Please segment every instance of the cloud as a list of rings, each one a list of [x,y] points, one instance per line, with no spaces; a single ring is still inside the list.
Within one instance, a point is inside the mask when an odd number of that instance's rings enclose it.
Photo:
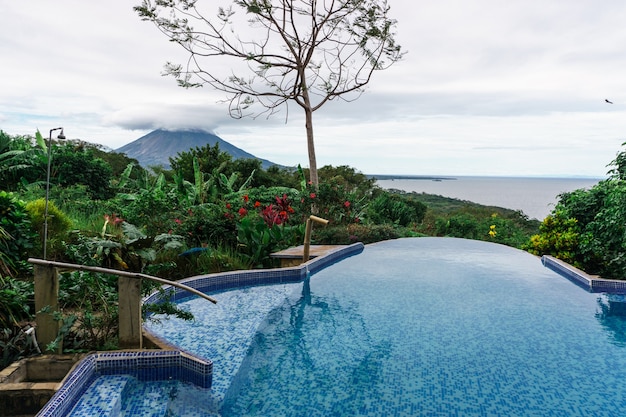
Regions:
[[[331,101],[313,115],[319,164],[351,165],[364,172],[415,174],[562,175],[576,174],[605,175],[607,165],[626,139],[626,25],[626,4],[620,0],[561,2],[530,0],[497,1],[493,0],[418,2],[411,0],[389,0],[392,14],[398,21],[397,40],[408,52],[403,60],[387,70],[375,73],[365,92],[357,101]],[[220,103],[224,95],[209,88],[180,89],[173,79],[161,75],[165,61],[184,63],[187,57],[182,48],[166,39],[152,24],[140,20],[127,0],[88,2],[81,0],[4,2],[0,32],[0,92],[0,128],[10,134],[30,134],[63,125],[69,138],[80,138],[117,148],[157,128],[199,128],[211,131],[251,153],[287,165],[308,164],[302,109],[292,104],[270,119],[261,118],[230,119],[226,105]],[[221,71],[236,71],[220,60],[210,63]],[[207,7],[215,9],[218,3],[210,2]],[[605,97],[616,103],[607,106]]]

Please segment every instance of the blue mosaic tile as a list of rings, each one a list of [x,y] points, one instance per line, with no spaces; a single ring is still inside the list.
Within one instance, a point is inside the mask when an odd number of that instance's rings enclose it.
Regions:
[[[102,376],[95,379],[81,396],[76,405],[69,414],[72,417],[112,416],[119,416],[122,405],[122,395],[128,383],[132,381],[132,377],[125,375],[112,375],[110,376]]]
[[[209,401],[217,404],[224,415],[239,415],[350,416],[367,415],[404,416],[565,415],[569,416],[616,415],[625,406],[619,382],[626,364],[623,323],[612,316],[604,318],[595,309],[595,295],[583,292],[540,265],[535,257],[494,244],[487,250],[474,250],[474,246],[491,244],[462,242],[451,249],[437,240],[424,239],[416,249],[401,248],[402,257],[388,251],[384,262],[360,258],[349,260],[345,266],[329,269],[294,287],[249,289],[218,295],[223,304],[231,304],[234,311],[253,310],[260,320],[235,313],[235,323],[225,319],[209,304],[198,302],[201,319],[182,332],[171,322],[172,334],[165,338],[177,341],[189,351],[214,359],[216,376]],[[314,259],[299,270],[309,273],[320,271]],[[606,343],[606,332],[616,333],[610,343]],[[611,398],[602,398],[604,392],[611,392]],[[440,265],[447,267],[444,277]],[[190,297],[184,303],[195,303]]]
[[[81,360],[73,371],[69,374],[60,390],[55,394],[37,416],[42,417],[61,417],[66,416],[70,409],[83,400],[83,396],[94,381],[99,380],[92,394],[88,394],[89,401],[83,401],[77,416],[90,415],[100,415],[107,406],[93,405],[97,399],[104,396],[103,391],[111,391],[113,396],[104,402],[115,403],[115,391],[123,391],[124,387],[120,390],[112,388],[116,385],[121,386],[122,381],[127,381],[131,378],[147,381],[159,380],[163,381],[174,380],[194,384],[204,389],[210,388],[212,383],[212,363],[178,351],[135,351],[133,352],[108,352],[92,354]]]

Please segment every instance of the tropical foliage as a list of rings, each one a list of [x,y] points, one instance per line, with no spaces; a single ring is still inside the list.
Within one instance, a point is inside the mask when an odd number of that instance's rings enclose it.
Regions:
[[[558,203],[550,215],[543,221],[539,234],[532,237],[527,247],[530,252],[540,255],[548,254],[558,257],[579,267],[591,274],[598,274],[606,278],[626,279],[626,151],[621,151],[609,165],[609,177],[588,190],[582,189],[560,195]]]

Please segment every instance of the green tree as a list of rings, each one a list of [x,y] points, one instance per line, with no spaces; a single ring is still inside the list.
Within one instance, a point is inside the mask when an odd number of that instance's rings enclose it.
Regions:
[[[137,178],[144,169],[140,166],[138,161],[133,158],[129,158],[125,153],[111,152],[107,152],[98,147],[94,147],[92,152],[93,152],[94,157],[98,158],[106,162],[111,168],[113,178],[120,177],[130,163],[134,166],[132,174],[132,178]]]
[[[111,188],[112,172],[111,166],[102,159],[96,158],[92,149],[84,146],[69,143],[54,150],[52,159],[53,171],[51,182],[63,187],[71,186],[77,184],[82,184],[87,186],[87,190],[91,197],[95,199],[105,200],[111,198],[114,194]]]
[[[626,180],[626,150],[618,153],[616,158],[607,166],[612,167],[608,173],[612,179],[619,180]],[[626,147],[626,141],[621,145]]]
[[[187,88],[208,85],[225,93],[231,116],[238,118],[250,115],[273,114],[292,101],[304,111],[310,173],[310,180],[315,187],[319,184],[313,132],[313,113],[329,101],[341,98],[347,100],[356,99],[362,92],[376,70],[383,70],[400,59],[403,53],[393,38],[396,22],[388,16],[389,10],[386,0],[349,0],[333,2],[317,1],[236,0],[228,7],[219,7],[216,18],[212,20],[206,17],[197,0],[175,0],[171,1],[143,0],[141,5],[134,8],[142,19],[153,22],[170,40],[182,46],[190,55],[186,66],[167,62],[165,72],[175,77],[180,85]],[[224,76],[218,73],[212,60],[220,56],[234,72]],[[247,74],[238,76],[236,68],[244,68]],[[246,31],[238,28],[249,25]]]
[[[40,148],[32,146],[32,138],[28,137],[17,136],[13,137],[0,130],[0,183],[3,189],[13,191],[19,188],[22,171],[29,169],[34,165],[38,159],[38,155],[42,153]]]
[[[13,141],[11,137],[1,130],[0,131],[0,174],[15,168],[14,167],[14,162],[17,156],[19,156],[23,151],[11,149],[12,140]]]
[[[216,175],[224,171],[228,164],[232,163],[232,156],[226,152],[220,151],[219,144],[215,143],[213,147],[209,144],[202,147],[196,147],[185,152],[180,152],[174,157],[169,159],[172,170],[181,175],[184,180],[191,182],[195,181],[196,172],[194,165],[194,159],[197,160],[198,166],[201,172]]]
[[[390,223],[405,227],[415,224],[421,223],[425,215],[427,208],[424,204],[411,198],[410,195],[403,195],[386,192],[381,192],[371,203],[368,208],[368,219],[372,222],[379,224]]]
[[[94,156],[94,146],[86,146],[85,142],[77,141],[59,143],[52,141],[51,146],[51,172],[50,181],[51,185],[65,187],[80,184],[85,185],[90,196],[97,199],[107,199],[113,197],[113,192],[111,188],[112,172],[111,166],[102,159]],[[29,145],[31,149],[21,152],[16,158],[16,165],[6,180],[14,190],[20,184],[45,184],[47,171],[47,151],[44,143],[36,145]],[[26,145],[22,144],[22,148]]]
[[[560,195],[559,200],[551,215],[544,220],[539,234],[532,237],[528,247],[530,251],[539,255],[550,254],[580,267],[589,273],[601,275],[606,278],[626,279],[626,177],[626,151],[621,151],[610,164],[609,178],[600,182],[590,189],[582,189]]]

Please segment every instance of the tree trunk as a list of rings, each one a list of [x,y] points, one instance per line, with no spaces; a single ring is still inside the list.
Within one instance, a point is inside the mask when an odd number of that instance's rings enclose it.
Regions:
[[[305,124],[307,139],[308,155],[309,159],[310,181],[315,188],[317,189],[319,185],[314,141],[313,124],[313,110],[309,107],[304,107],[305,115]]]

